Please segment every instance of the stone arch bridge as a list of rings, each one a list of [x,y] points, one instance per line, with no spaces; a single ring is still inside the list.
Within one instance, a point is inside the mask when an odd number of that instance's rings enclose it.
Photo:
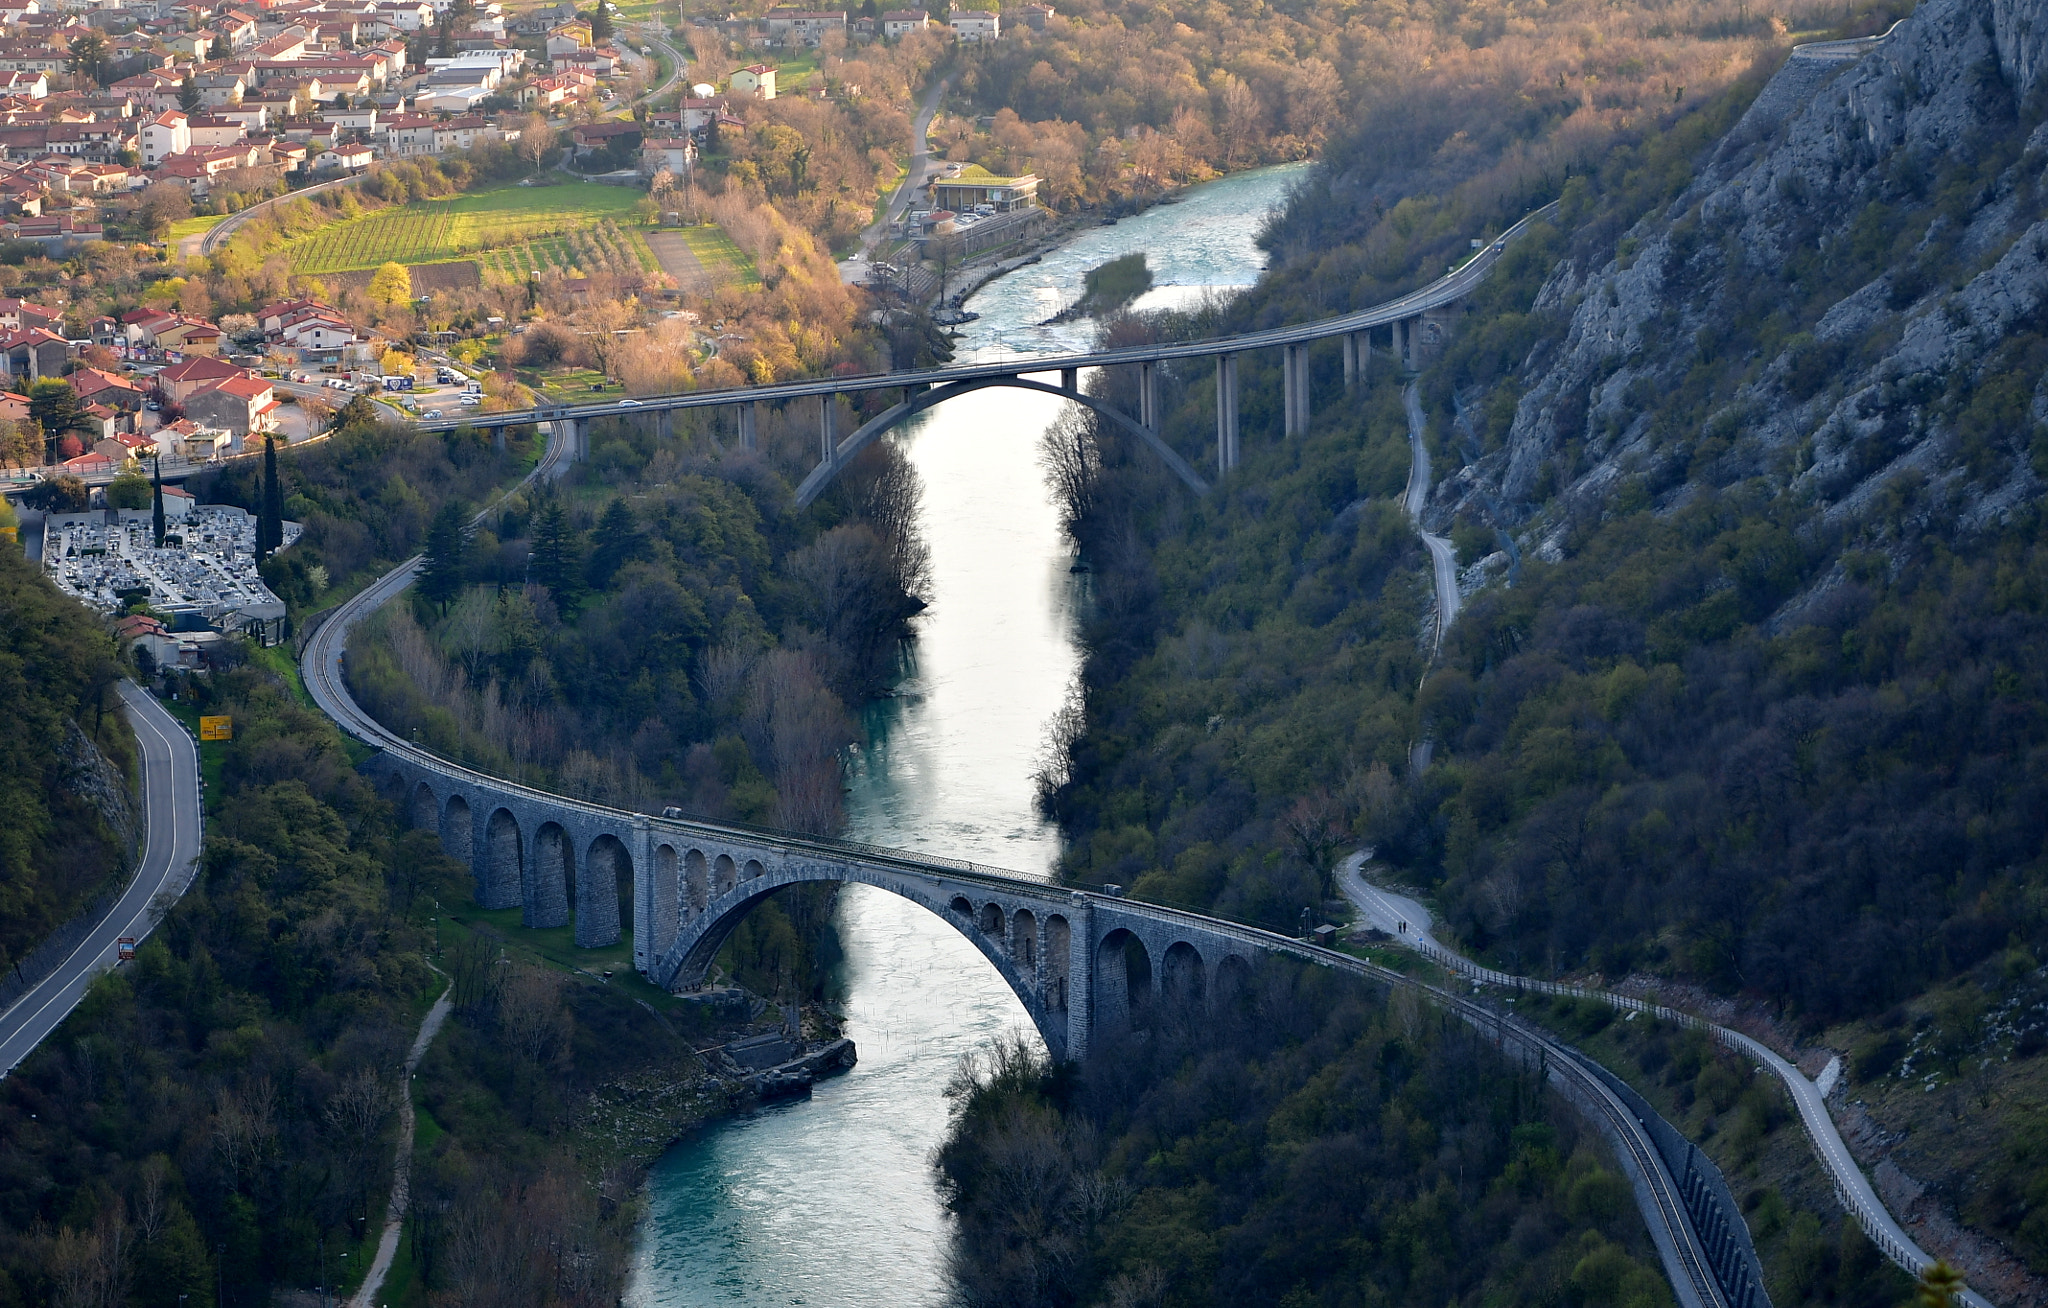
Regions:
[[[629,883],[635,967],[658,984],[675,991],[702,984],[728,935],[757,903],[784,886],[821,881],[872,885],[926,908],[974,944],[1013,990],[1056,1058],[1085,1057],[1091,1032],[1141,1022],[1155,1004],[1198,1010],[1242,985],[1260,949],[1250,934],[1186,913],[1110,896],[1066,889],[974,864],[791,834],[630,812],[550,794],[477,773],[410,749],[386,749],[369,766],[402,801],[414,827],[437,832],[444,851],[472,868],[478,902],[490,909],[520,908],[527,928],[572,927],[577,947],[600,948],[623,939],[619,886]]]

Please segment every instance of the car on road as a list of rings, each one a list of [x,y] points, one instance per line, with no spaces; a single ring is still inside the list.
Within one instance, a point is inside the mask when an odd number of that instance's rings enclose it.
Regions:
[[[444,415],[440,409],[431,409],[425,411],[422,416],[428,419],[439,419]]]
[[[634,399],[623,399],[618,402],[621,407],[642,407],[642,402]]]

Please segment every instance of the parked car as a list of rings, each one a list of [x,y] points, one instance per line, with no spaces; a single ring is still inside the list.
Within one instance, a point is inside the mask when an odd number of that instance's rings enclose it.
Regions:
[[[439,419],[444,415],[440,409],[432,409],[424,412],[422,416],[428,419]]]
[[[464,394],[458,398],[460,404],[465,407],[471,407],[480,406],[483,398],[479,395],[469,394]]]

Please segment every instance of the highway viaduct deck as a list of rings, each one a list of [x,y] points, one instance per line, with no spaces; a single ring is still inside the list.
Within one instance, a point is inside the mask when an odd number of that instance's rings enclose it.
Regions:
[[[1208,482],[1161,438],[1161,383],[1164,366],[1211,361],[1215,379],[1215,464],[1219,476],[1237,467],[1240,455],[1239,356],[1252,351],[1278,350],[1282,356],[1283,435],[1305,434],[1314,411],[1308,352],[1317,342],[1340,341],[1346,388],[1364,376],[1372,358],[1374,333],[1386,329],[1389,353],[1405,371],[1448,337],[1451,310],[1485,279],[1509,245],[1554,213],[1554,205],[1534,210],[1445,276],[1410,294],[1361,311],[1305,324],[1213,339],[1059,355],[1038,355],[944,368],[800,381],[756,387],[689,392],[422,420],[420,430],[485,429],[501,436],[507,426],[546,424],[561,438],[572,461],[587,456],[589,423],[596,418],[653,418],[665,435],[674,414],[688,410],[733,408],[740,446],[753,448],[758,427],[757,406],[814,402],[818,412],[819,462],[797,489],[797,504],[809,504],[863,446],[910,417],[947,399],[991,386],[1008,386],[1060,395],[1090,407],[1152,449],[1183,483],[1200,494]],[[1132,416],[1087,394],[1080,387],[1080,372],[1096,368],[1127,368],[1137,372],[1140,413]],[[873,392],[901,392],[901,401],[841,436],[837,398]]]

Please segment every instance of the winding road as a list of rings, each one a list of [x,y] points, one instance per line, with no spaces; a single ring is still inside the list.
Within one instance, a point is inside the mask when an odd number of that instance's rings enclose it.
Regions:
[[[1827,1110],[1823,1093],[1788,1061],[1748,1035],[1669,1008],[1611,992],[1535,980],[1482,967],[1441,944],[1431,935],[1432,916],[1419,902],[1372,885],[1363,876],[1364,853],[1349,856],[1338,868],[1338,883],[1369,924],[1386,932],[1398,942],[1457,974],[1485,984],[1598,1000],[1708,1032],[1719,1042],[1738,1049],[1778,1076],[1794,1103],[1816,1153],[1833,1182],[1839,1200],[1888,1258],[1916,1277],[1936,1260],[1914,1241],[1887,1210],[1847,1148]],[[1973,1308],[1993,1308],[1977,1291],[1966,1290],[1958,1297]]]
[[[142,860],[126,891],[59,966],[0,1015],[0,1077],[12,1072],[76,1007],[96,977],[116,964],[119,937],[145,938],[188,887],[196,869],[202,826],[197,744],[183,727],[153,697],[125,680],[118,687],[138,743],[143,771],[147,836]]]
[[[1410,382],[1403,394],[1411,445],[1411,470],[1404,496],[1404,504],[1418,534],[1431,554],[1437,603],[1437,619],[1431,657],[1440,654],[1444,636],[1462,606],[1458,586],[1455,548],[1447,538],[1430,533],[1423,527],[1422,516],[1430,491],[1430,461],[1425,438],[1426,421],[1419,400],[1418,383]]]
[[[903,179],[875,219],[862,233],[857,251],[839,264],[843,282],[856,283],[865,281],[874,249],[883,239],[890,224],[900,219],[931,170],[928,132],[951,79],[949,73],[928,90],[913,125],[912,138],[913,152]]]

